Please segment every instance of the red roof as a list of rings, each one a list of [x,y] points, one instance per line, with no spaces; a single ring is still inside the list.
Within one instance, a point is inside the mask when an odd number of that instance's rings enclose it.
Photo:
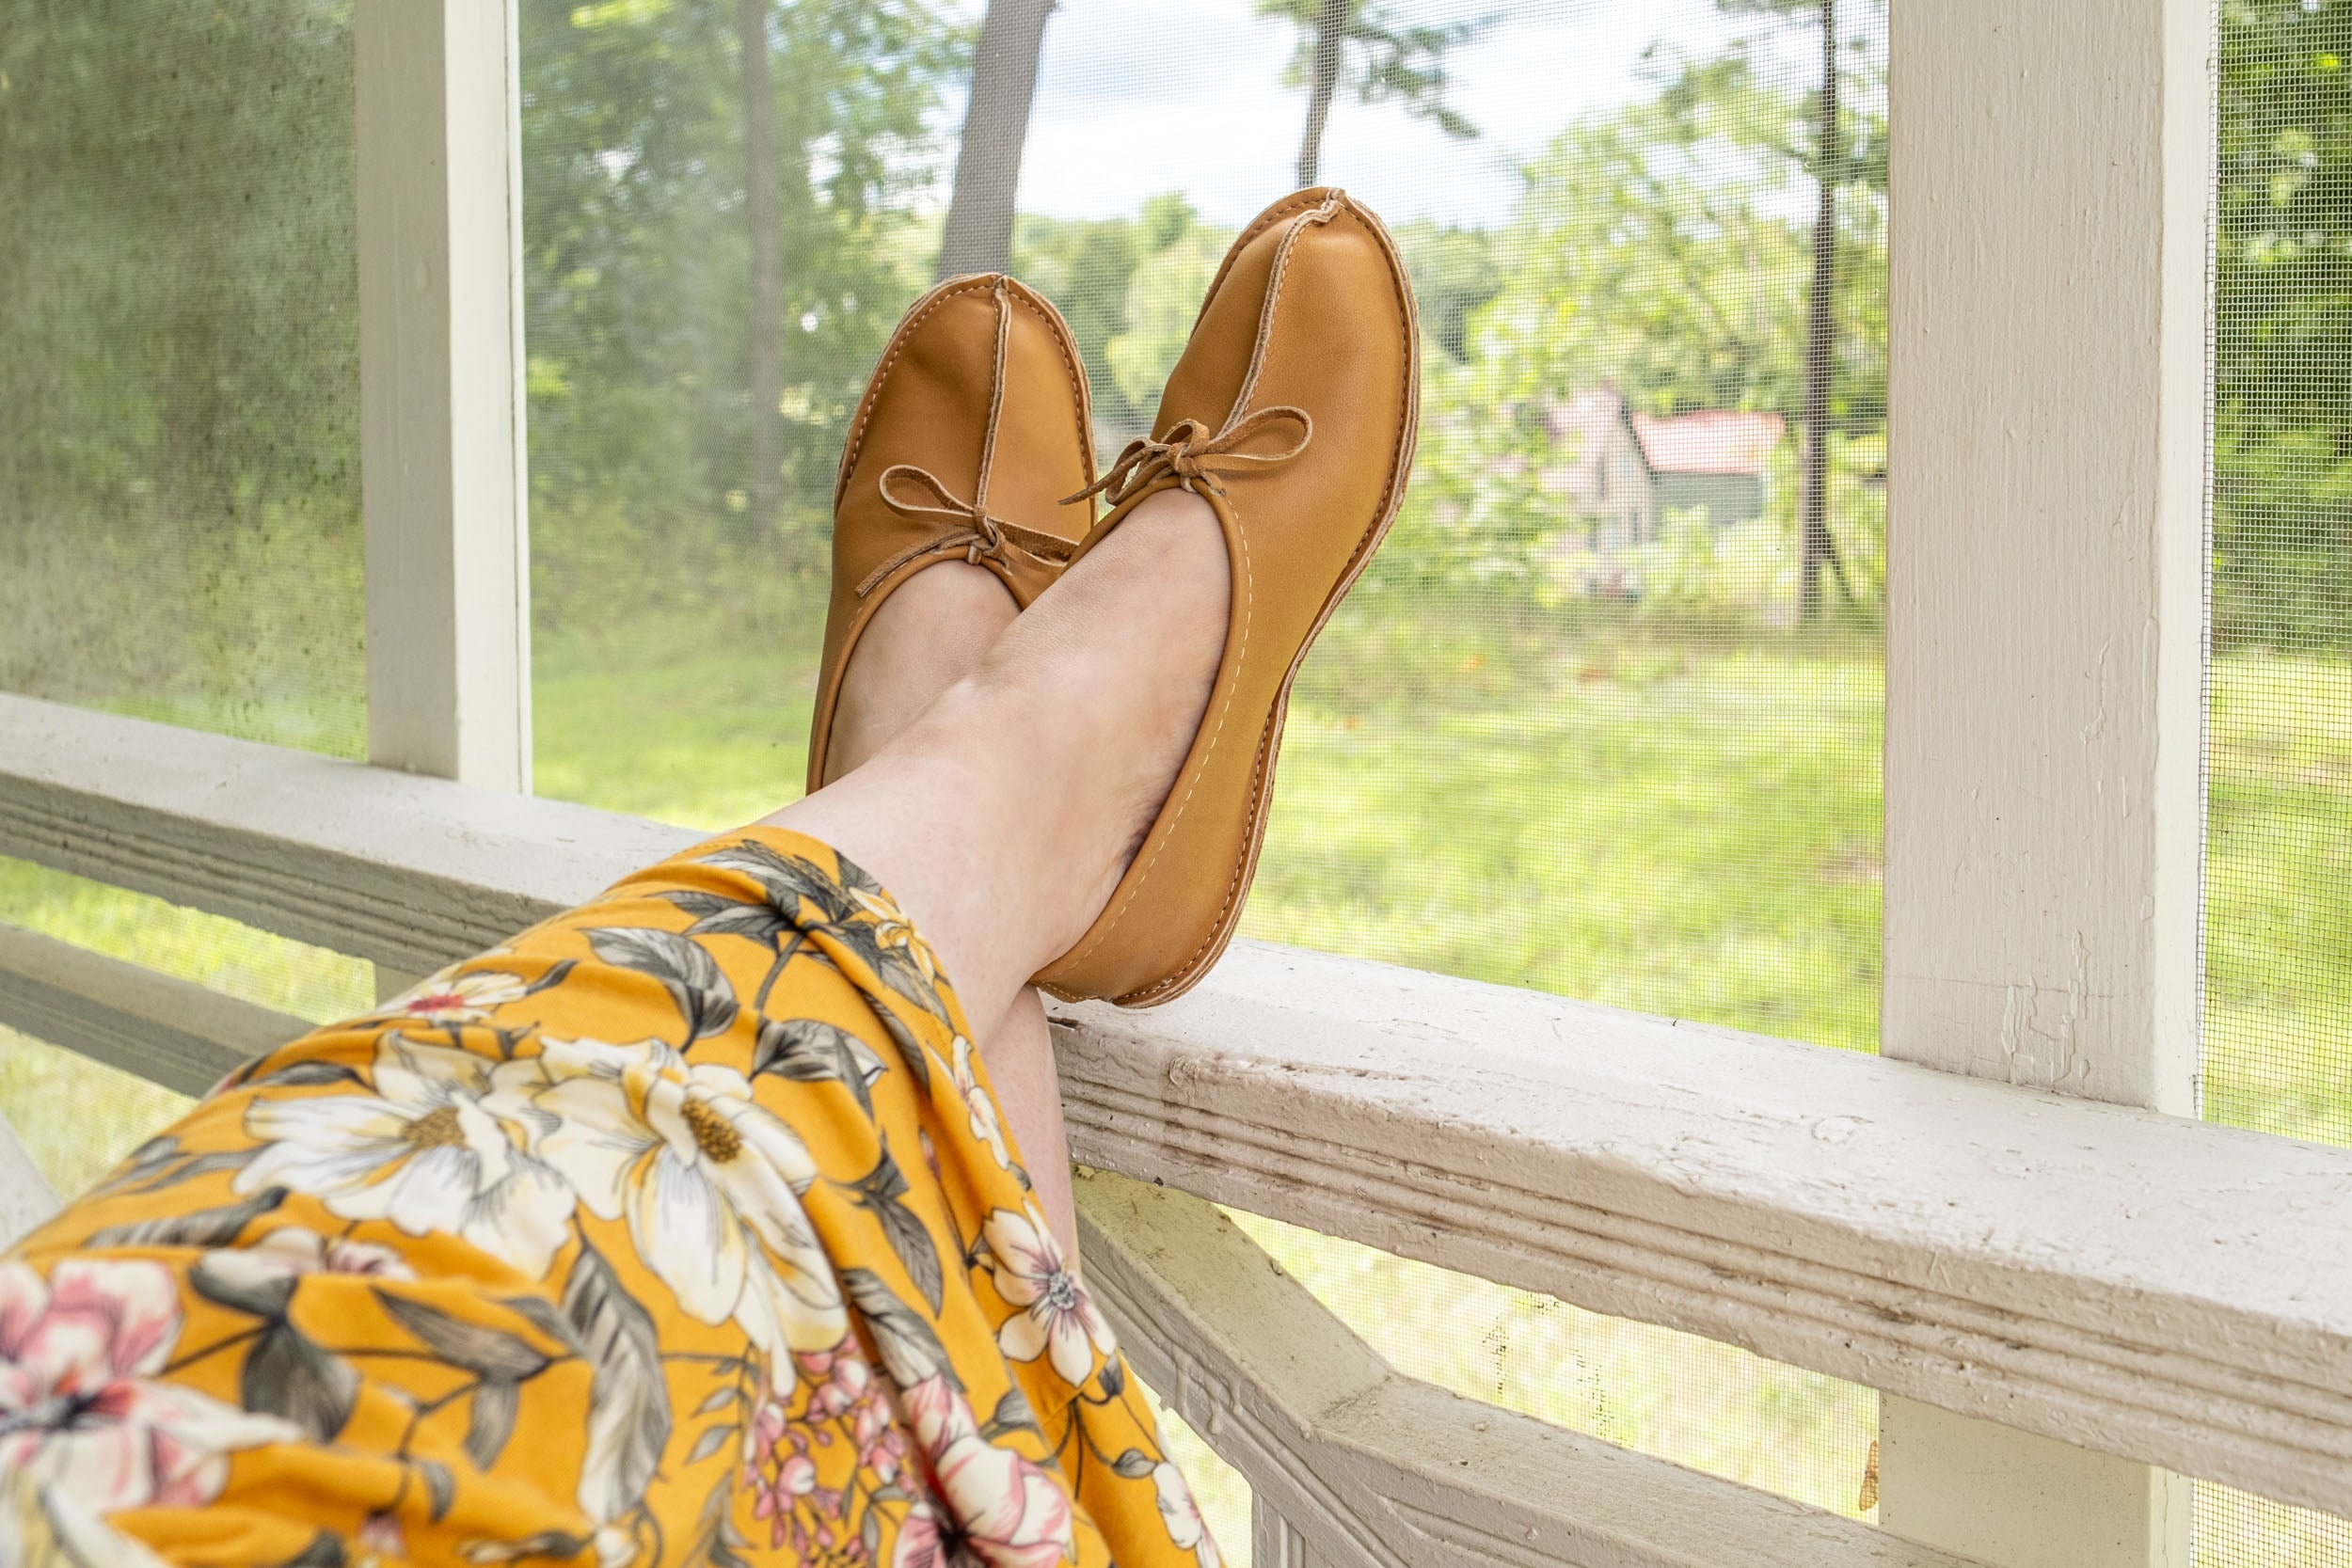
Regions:
[[[1667,473],[1763,475],[1772,453],[1784,436],[1785,420],[1775,413],[1709,410],[1665,418],[1635,414],[1631,421],[1653,472]]]

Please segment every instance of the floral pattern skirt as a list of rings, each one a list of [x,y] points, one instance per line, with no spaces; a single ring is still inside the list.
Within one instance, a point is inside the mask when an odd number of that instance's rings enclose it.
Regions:
[[[727,835],[625,880],[600,899],[439,974],[381,1011],[318,1032],[253,1063],[0,1262],[0,1565],[476,1563],[940,1565],[1216,1564],[1216,1549],[1104,1323],[1041,1219],[957,1003],[923,941],[876,882],[815,841],[761,828]]]

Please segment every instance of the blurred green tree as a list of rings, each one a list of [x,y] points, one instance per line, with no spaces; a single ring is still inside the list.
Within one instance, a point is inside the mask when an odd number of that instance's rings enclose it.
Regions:
[[[1786,25],[1792,22],[1818,34],[1820,69],[1803,119],[1810,127],[1809,145],[1785,149],[1804,163],[1815,188],[1815,215],[1811,232],[1812,273],[1807,292],[1799,512],[1800,521],[1799,614],[1808,620],[1820,612],[1824,569],[1836,575],[1850,602],[1854,594],[1830,525],[1829,451],[1836,365],[1836,308],[1838,301],[1838,198],[1841,188],[1855,176],[1849,165],[1845,118],[1841,113],[1845,42],[1838,37],[1838,0],[1716,0],[1724,13],[1768,16]]]
[[[1308,109],[1295,172],[1298,187],[1317,184],[1330,109],[1338,91],[1346,84],[1362,103],[1397,102],[1413,117],[1431,120],[1448,135],[1465,139],[1478,135],[1476,125],[1448,100],[1453,84],[1446,56],[1487,29],[1495,19],[1487,17],[1427,24],[1406,23],[1380,0],[1259,0],[1259,14],[1284,19],[1298,30],[1299,40],[1284,80],[1308,88]]]
[[[930,118],[968,60],[969,31],[929,0],[813,0],[784,7],[768,0],[523,0],[526,293],[534,503],[574,517],[619,514],[645,525],[686,515],[739,518],[743,538],[782,536],[809,554],[819,538],[842,428],[889,326],[930,269],[915,207],[938,178],[940,150]]]

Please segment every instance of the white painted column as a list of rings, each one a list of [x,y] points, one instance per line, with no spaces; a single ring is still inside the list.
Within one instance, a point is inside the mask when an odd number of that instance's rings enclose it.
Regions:
[[[373,0],[357,8],[358,223],[370,760],[494,788],[531,787],[529,635],[520,281],[517,39],[514,0]]]
[[[2207,258],[2213,139],[2211,0],[1899,0],[1891,8],[1889,617],[1885,772],[1884,1053],[1943,1069],[2185,1115],[2195,1114],[2202,797]],[[2166,1473],[1891,1397],[1882,1402],[1882,1522],[1896,1533],[2011,1568],[2189,1568],[2187,1482]]]

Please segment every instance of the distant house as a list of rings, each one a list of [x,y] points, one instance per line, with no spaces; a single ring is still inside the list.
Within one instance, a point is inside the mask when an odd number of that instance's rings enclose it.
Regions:
[[[1735,526],[1761,516],[1767,503],[1771,457],[1785,435],[1785,420],[1775,413],[1704,410],[1666,418],[1634,414],[1615,389],[1600,388],[1549,406],[1545,421],[1561,458],[1543,472],[1545,489],[1575,499],[1588,528],[1587,547],[1604,552],[1650,539],[1668,511],[1703,510],[1715,528]]]
[[[1546,426],[1560,460],[1543,470],[1540,481],[1547,491],[1572,498],[1587,528],[1586,548],[1607,553],[1653,537],[1661,516],[1655,475],[1624,399],[1613,388],[1585,391],[1546,409]]]
[[[1785,435],[1785,420],[1775,413],[1707,410],[1665,418],[1633,415],[1629,420],[1652,473],[1660,511],[1704,509],[1711,524],[1720,529],[1760,517],[1767,502],[1770,459]]]

